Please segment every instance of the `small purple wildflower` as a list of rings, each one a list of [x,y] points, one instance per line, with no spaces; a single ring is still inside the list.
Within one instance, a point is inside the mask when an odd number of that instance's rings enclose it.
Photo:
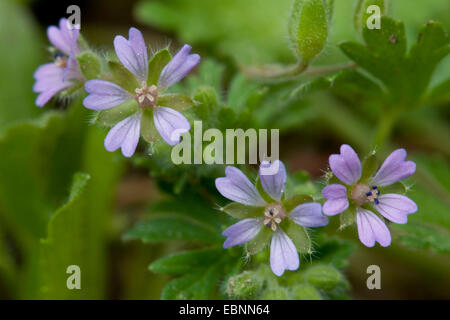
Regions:
[[[190,130],[190,124],[182,114],[174,109],[157,105],[157,98],[159,93],[184,78],[200,61],[200,56],[196,54],[189,54],[191,47],[185,44],[182,48],[162,70],[157,86],[147,84],[148,66],[147,48],[142,33],[135,28],[130,28],[128,40],[122,36],[116,36],[114,40],[114,47],[121,64],[132,73],[140,85],[134,92],[130,92],[116,84],[108,81],[95,79],[85,82],[85,89],[89,94],[83,101],[84,107],[94,110],[103,110],[112,108],[132,99],[136,100],[140,108],[136,113],[117,123],[109,132],[105,140],[105,148],[111,152],[121,148],[124,156],[131,157],[134,153],[140,137],[142,110],[146,108],[153,108],[153,119],[156,129],[164,141],[171,146],[179,143],[182,134]]]
[[[283,229],[289,221],[304,227],[317,227],[327,225],[328,219],[321,214],[321,205],[317,203],[303,203],[286,213],[283,196],[286,180],[286,171],[282,161],[276,160],[273,164],[279,169],[274,175],[263,175],[261,169],[270,164],[266,162],[261,163],[259,173],[261,185],[265,192],[271,199],[264,200],[257,188],[249,180],[242,171],[234,167],[228,166],[225,170],[226,177],[217,178],[215,182],[217,190],[225,197],[237,203],[230,204],[241,204],[243,212],[252,213],[243,215],[244,219],[226,229],[222,234],[227,238],[222,247],[227,248],[246,243],[254,239],[262,232],[270,232],[268,240],[271,236],[270,262],[272,271],[278,276],[282,275],[285,270],[297,270],[300,263],[296,245]]]
[[[71,27],[67,19],[63,18],[59,20],[59,28],[55,26],[50,26],[47,30],[47,36],[54,47],[60,51],[54,54],[54,62],[42,65],[35,71],[34,76],[36,81],[33,87],[33,91],[39,93],[36,102],[37,106],[42,107],[57,93],[73,85],[78,81],[82,81],[83,79],[76,56],[80,51],[77,43],[79,34],[79,30]]]
[[[350,203],[356,207],[356,221],[360,240],[366,247],[373,247],[377,241],[381,246],[386,247],[391,244],[391,236],[389,230],[381,218],[370,210],[374,209],[385,218],[395,223],[402,224],[407,223],[407,215],[417,212],[417,205],[410,199],[404,195],[393,193],[384,194],[383,188],[391,185],[414,174],[416,167],[414,162],[405,160],[407,154],[404,149],[397,149],[388,156],[376,174],[365,181],[360,181],[362,174],[362,166],[357,154],[350,146],[343,144],[340,149],[340,154],[334,154],[329,157],[330,168],[336,177],[344,184],[330,184],[322,190],[322,194],[327,200],[323,206],[324,214],[331,216],[341,213],[349,208]]]

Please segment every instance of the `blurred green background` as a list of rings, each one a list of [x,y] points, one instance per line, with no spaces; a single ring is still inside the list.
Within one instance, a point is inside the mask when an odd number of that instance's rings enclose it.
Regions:
[[[55,101],[41,109],[34,106],[33,73],[38,66],[51,58],[47,52],[46,28],[65,16],[68,2],[0,0],[0,298],[9,299],[55,298],[60,299],[92,298],[129,299],[159,299],[162,287],[170,277],[149,272],[148,265],[157,258],[186,247],[185,243],[144,244],[138,241],[123,241],[122,234],[137,221],[148,215],[151,204],[166,197],[147,170],[123,159],[118,153],[104,151],[103,140],[107,131],[88,124],[91,114],[80,105],[81,95],[69,100]],[[391,228],[398,240],[388,248],[366,248],[358,243],[344,272],[351,284],[350,297],[359,299],[450,299],[450,293],[450,209],[450,126],[450,99],[448,83],[446,93],[405,115],[393,131],[391,145],[405,147],[421,169],[414,178],[410,197],[418,203],[420,211],[411,217],[408,225]],[[187,42],[206,60],[211,57],[225,69],[218,83],[223,97],[232,92],[230,81],[242,65],[257,65],[265,63],[292,63],[294,59],[289,48],[286,29],[291,0],[230,0],[110,1],[80,1],[82,34],[97,51],[105,55],[111,50],[114,35],[125,35],[131,26],[139,27],[153,51],[171,42],[175,47]],[[256,117],[260,127],[281,129],[281,157],[292,171],[305,170],[314,178],[320,178],[327,165],[328,155],[337,151],[341,143],[349,143],[362,151],[368,151],[369,132],[374,128],[377,116],[371,113],[371,98],[362,94],[352,95],[352,88],[348,88],[350,97],[335,93],[292,99],[278,108],[276,96],[267,98]],[[439,21],[450,31],[450,2],[446,0],[415,1],[393,0],[389,15],[405,22],[408,45],[415,43],[420,27],[429,20]],[[336,44],[344,40],[360,41],[352,20],[355,1],[336,0],[333,23],[327,49],[314,63],[319,66],[349,61]],[[59,286],[67,277],[65,267],[71,264],[80,264],[82,271],[82,291],[69,291]],[[382,272],[382,290],[368,290],[366,268],[372,264],[380,265]],[[450,59],[448,55],[439,65],[431,81],[431,87],[436,87],[450,76]],[[339,233],[342,238],[357,240],[355,230]],[[337,225],[331,225],[328,233],[336,233]],[[298,87],[301,82],[292,82],[289,89]]]

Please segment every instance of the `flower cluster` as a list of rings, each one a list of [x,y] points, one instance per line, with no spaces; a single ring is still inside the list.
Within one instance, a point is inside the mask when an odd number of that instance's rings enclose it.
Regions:
[[[297,270],[300,264],[299,254],[310,254],[312,250],[307,228],[324,226],[328,224],[328,216],[341,215],[341,227],[356,223],[360,242],[371,248],[376,242],[385,247],[391,244],[391,234],[383,219],[400,224],[406,224],[409,215],[417,211],[417,205],[402,193],[407,190],[400,181],[414,174],[417,165],[411,161],[405,161],[406,151],[400,148],[391,153],[377,171],[375,154],[362,161],[349,145],[341,145],[340,153],[329,156],[329,163],[333,176],[321,193],[326,200],[323,205],[317,202],[309,195],[297,195],[286,197],[287,174],[283,163],[277,160],[272,163],[265,161],[260,164],[256,186],[252,183],[241,170],[230,166],[225,168],[225,177],[216,178],[216,189],[225,197],[233,201],[221,209],[229,215],[240,220],[222,232],[225,237],[224,248],[245,244],[248,254],[256,254],[270,244],[270,265],[274,274],[280,276],[287,270]],[[148,142],[161,138],[171,146],[178,144],[182,134],[190,130],[190,124],[181,111],[191,106],[193,102],[189,96],[164,91],[185,77],[200,61],[200,55],[190,53],[191,47],[185,44],[173,58],[166,48],[153,54],[150,58],[142,33],[135,28],[130,28],[128,39],[119,35],[114,38],[114,49],[120,63],[115,61],[107,61],[109,73],[103,73],[97,56],[80,48],[79,30],[73,28],[66,19],[61,19],[58,27],[52,26],[47,29],[48,37],[53,46],[54,61],[40,66],[34,74],[36,81],[33,90],[39,94],[36,100],[37,106],[41,107],[57,94],[72,88],[84,88],[88,95],[82,100],[85,107],[104,117],[113,114],[111,128],[104,141],[105,148],[111,152],[120,149],[125,157],[130,157],[134,154],[141,136]],[[96,72],[86,73],[81,54],[87,54],[89,63],[96,66]]]

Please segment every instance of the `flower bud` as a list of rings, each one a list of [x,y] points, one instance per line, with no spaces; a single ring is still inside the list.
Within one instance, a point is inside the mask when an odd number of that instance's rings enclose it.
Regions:
[[[331,5],[333,1],[317,0],[295,0],[292,10],[289,22],[289,35],[291,44],[295,55],[305,64],[321,53],[326,43],[328,35],[328,18],[331,13],[331,8],[327,9],[326,4],[327,3]]]
[[[343,279],[341,273],[332,266],[322,265],[318,265],[313,267],[312,267],[305,271],[305,279],[312,285],[318,288],[327,290],[331,290],[335,288]]]
[[[261,290],[263,285],[263,278],[254,272],[246,271],[242,273],[231,277],[230,277],[228,281],[226,289],[227,293],[230,298],[239,299],[250,299],[254,298],[258,295]]]
[[[301,284],[292,288],[291,293],[293,299],[298,300],[321,300],[322,298],[319,292],[314,286],[307,284]]]

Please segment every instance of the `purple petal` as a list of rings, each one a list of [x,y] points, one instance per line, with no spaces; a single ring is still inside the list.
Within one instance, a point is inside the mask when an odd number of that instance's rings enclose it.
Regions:
[[[348,208],[349,204],[347,197],[347,190],[345,186],[337,184],[333,184],[324,188],[322,191],[323,196],[327,199],[323,206],[323,211],[326,215],[331,216],[335,215],[344,211]]]
[[[76,55],[79,53],[79,49],[77,43],[79,33],[79,29],[70,29],[69,26],[70,23],[65,18],[61,18],[59,22],[59,28],[55,26],[50,26],[47,30],[47,35],[49,39],[53,46],[54,46],[68,56],[71,55]]]
[[[57,86],[55,86],[50,89],[45,90],[40,93],[37,98],[35,102],[38,107],[42,107],[56,94],[60,91],[71,85],[71,84],[67,82],[68,83],[62,83]]]
[[[329,157],[329,161],[330,167],[335,175],[343,182],[350,185],[357,181],[361,176],[361,163],[355,151],[348,145],[345,144],[340,147],[340,154],[334,154]]]
[[[182,134],[190,130],[190,125],[187,119],[179,112],[173,109],[165,107],[160,107],[158,106],[154,108],[154,112],[153,116],[156,129],[166,143],[172,146],[178,144],[180,141]]]
[[[368,247],[373,247],[377,241],[381,246],[386,247],[391,244],[391,236],[389,230],[383,221],[372,212],[366,209],[358,208],[357,211],[357,225],[358,233],[360,240],[364,245]]]
[[[271,241],[270,258],[271,269],[275,275],[280,276],[284,273],[285,270],[294,270],[298,269],[300,263],[297,251],[295,246],[291,239],[279,228],[274,234]]]
[[[318,203],[305,203],[298,206],[292,210],[289,214],[290,219],[296,223],[302,226],[309,227],[317,227],[324,226],[328,224],[328,218],[322,215],[321,205]]]
[[[129,33],[129,40],[128,40],[122,36],[116,36],[114,40],[114,47],[117,55],[121,63],[131,72],[132,72],[139,81],[140,82],[147,80],[148,68],[148,61],[147,50],[144,39],[142,33],[138,29],[134,28],[130,28]]]
[[[94,110],[102,110],[111,108],[116,106],[128,100],[133,98],[131,94],[116,84],[111,82],[102,80],[95,79],[91,80],[85,82],[84,88],[90,94],[84,99],[83,103],[86,108]]]
[[[262,186],[265,191],[273,200],[280,201],[283,192],[285,187],[286,181],[286,170],[284,164],[279,160],[275,160],[272,164],[267,161],[263,161],[260,166],[259,172],[259,176]],[[274,172],[267,172],[272,171]]]
[[[117,123],[109,132],[105,139],[104,143],[106,150],[112,152],[120,148],[122,149],[122,154],[126,157],[131,157],[134,153],[139,141],[140,133],[141,113],[136,113],[131,116]]]
[[[69,81],[74,79],[77,80],[82,80],[83,78],[82,74],[80,70],[79,64],[77,60],[74,56],[70,56],[67,60],[67,63],[65,68],[64,69],[63,77],[63,81]]]
[[[417,206],[414,201],[403,195],[395,194],[385,194],[378,197],[379,204],[374,206],[378,212],[386,218],[395,223],[402,224],[407,223],[408,217],[407,219],[408,214],[416,213],[417,209]]]
[[[180,50],[163,69],[160,76],[158,83],[158,87],[162,88],[166,88],[176,83],[186,76],[193,68],[199,64],[200,60],[200,56],[197,54],[189,54],[192,47],[188,45],[184,45]]]
[[[388,156],[376,174],[373,179],[373,184],[379,186],[385,186],[390,185],[396,182],[406,178],[410,176],[415,172],[416,168],[416,164],[412,161],[404,161],[406,157],[407,153],[404,149],[397,149]]]
[[[226,177],[216,178],[215,183],[216,187],[221,194],[225,197],[233,201],[243,204],[251,206],[265,206],[266,202],[262,199],[256,188],[242,172],[242,171],[234,167],[227,166],[225,170]]]
[[[231,226],[224,231],[223,231],[222,235],[227,238],[223,245],[223,248],[230,248],[230,247],[243,244],[251,240],[258,234],[260,230],[263,225],[263,219],[248,218],[250,219],[245,219]]]

